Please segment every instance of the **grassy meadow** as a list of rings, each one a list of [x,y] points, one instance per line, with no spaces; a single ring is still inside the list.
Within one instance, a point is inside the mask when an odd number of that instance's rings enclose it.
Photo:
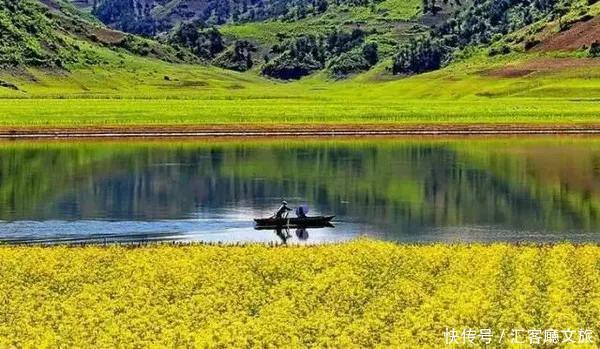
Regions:
[[[497,342],[501,330],[507,331],[504,341],[491,347],[524,347],[511,344],[510,330],[591,330],[595,337],[600,329],[597,321],[600,310],[600,247],[593,245],[575,245],[566,244],[535,246],[495,244],[491,245],[406,245],[361,240],[350,243],[307,247],[227,246],[153,246],[137,248],[121,247],[0,247],[0,345],[4,347],[202,347],[229,348],[256,347],[357,347],[435,348],[444,346],[444,332],[447,327],[457,329],[491,329]],[[595,344],[550,344],[551,347],[592,348]],[[528,341],[525,331],[518,341]],[[471,347],[483,347],[480,341]]]
[[[282,124],[347,124],[384,122],[402,124],[459,123],[497,123],[582,124],[598,123],[600,90],[600,64],[593,60],[580,60],[572,55],[542,54],[514,54],[503,57],[490,57],[482,53],[439,71],[412,77],[393,77],[385,70],[385,62],[371,71],[346,80],[334,81],[320,73],[297,82],[284,82],[265,79],[252,72],[240,73],[204,66],[165,63],[157,60],[126,55],[116,56],[112,51],[94,48],[104,55],[102,64],[96,67],[72,66],[69,72],[51,71],[31,68],[17,72],[0,71],[0,79],[14,83],[19,90],[0,88],[0,127],[90,127],[104,125],[120,126],[135,125]],[[526,76],[511,76],[512,70],[527,70]],[[558,69],[545,69],[544,64],[560,65]]]
[[[548,19],[526,26],[503,37],[497,36],[489,47],[473,46],[458,53],[452,64],[440,70],[415,76],[394,76],[391,71],[393,56],[398,50],[398,45],[444,19],[423,14],[422,2],[415,0],[384,0],[365,7],[338,3],[321,13],[288,21],[277,19],[221,25],[219,29],[227,40],[247,40],[257,45],[254,65],[250,71],[241,73],[201,64],[199,59],[177,58],[174,49],[150,40],[132,37],[127,43],[116,44],[123,34],[100,27],[88,16],[69,22],[69,10],[53,23],[38,11],[35,19],[23,9],[16,17],[19,27],[11,28],[13,38],[3,44],[17,62],[27,58],[25,47],[44,58],[45,46],[61,46],[63,54],[55,57],[61,64],[5,64],[0,67],[0,127],[7,128],[171,125],[296,124],[351,124],[366,123],[419,124],[509,123],[546,124],[599,124],[600,60],[588,57],[588,48],[582,47],[575,50],[524,50],[524,40],[543,40],[560,32],[560,21]],[[350,30],[360,28],[368,33],[364,41],[378,45],[379,62],[367,71],[337,81],[325,68],[298,81],[288,82],[266,78],[260,72],[264,57],[283,36],[295,37],[301,34],[325,35],[333,30]],[[561,20],[577,22],[583,16],[594,16],[600,13],[600,3],[577,0]],[[490,55],[490,48],[497,49],[503,45],[511,46],[510,54]],[[24,33],[33,19],[38,32]],[[454,10],[451,5],[441,5],[444,13]],[[59,23],[64,30],[54,31]]]

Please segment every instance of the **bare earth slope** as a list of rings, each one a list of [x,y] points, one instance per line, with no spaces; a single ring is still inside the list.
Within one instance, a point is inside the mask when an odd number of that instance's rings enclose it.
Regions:
[[[564,32],[556,33],[542,40],[543,41],[532,50],[535,52],[564,51],[573,51],[588,47],[590,47],[592,43],[600,41],[600,17],[596,17],[583,21],[577,22]]]

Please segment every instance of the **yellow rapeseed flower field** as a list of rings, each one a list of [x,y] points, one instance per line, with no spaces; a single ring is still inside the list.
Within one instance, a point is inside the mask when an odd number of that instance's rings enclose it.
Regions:
[[[600,328],[600,246],[563,244],[542,246],[445,244],[416,246],[360,240],[351,243],[308,247],[228,246],[152,246],[136,248],[120,247],[0,247],[0,347],[50,348],[175,347],[202,348],[272,348],[317,347],[352,348],[390,347],[399,348],[446,348],[450,328],[460,334],[454,347],[476,347],[484,345],[479,336],[473,345],[463,345],[465,331],[489,329],[494,335],[491,347],[530,347],[510,341],[510,331],[521,330],[522,341],[528,343],[528,334],[551,329],[561,331],[561,342],[544,346],[583,348],[596,346],[579,342],[582,328],[598,335]],[[506,330],[504,341],[498,337]],[[566,331],[572,331],[572,342]]]

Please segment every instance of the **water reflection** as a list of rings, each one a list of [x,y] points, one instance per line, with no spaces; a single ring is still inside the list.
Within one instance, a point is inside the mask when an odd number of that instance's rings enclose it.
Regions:
[[[309,237],[309,234],[307,229],[305,228],[299,228],[297,229],[296,229],[295,233],[299,241],[307,241]]]
[[[286,245],[293,236],[290,232],[293,230],[298,243],[307,242],[309,239],[309,229],[305,227],[293,229],[288,227],[278,227],[274,229],[261,229],[264,230],[268,230],[273,231],[280,240],[282,244]],[[310,230],[317,229],[331,228],[335,228],[335,226],[331,224],[321,227],[311,227]]]
[[[287,244],[287,240],[292,237],[290,233],[288,228],[277,227],[275,230],[276,235],[280,238],[283,244]]]
[[[456,140],[447,139],[411,140],[381,140],[218,142],[206,141],[166,142],[4,143],[0,145],[0,239],[83,239],[101,236],[191,240],[222,241],[282,241],[278,234],[258,232],[253,229],[252,219],[270,214],[284,196],[293,205],[309,202],[312,214],[336,214],[339,222],[334,229],[283,232],[286,242],[310,242],[337,241],[363,234],[400,241],[509,240],[553,241],[557,240],[600,241],[596,234],[600,229],[600,138],[525,138]]]

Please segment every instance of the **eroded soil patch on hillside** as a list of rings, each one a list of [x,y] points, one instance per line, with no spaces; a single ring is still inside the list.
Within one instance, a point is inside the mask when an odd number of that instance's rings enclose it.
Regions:
[[[600,68],[600,60],[589,58],[541,58],[521,63],[509,65],[499,68],[484,71],[480,74],[484,76],[488,76],[506,78],[515,78],[527,76],[535,73],[554,72],[570,69],[587,68]]]
[[[582,21],[574,24],[567,30],[563,32],[552,34],[541,41],[541,43],[535,46],[532,51],[537,52],[560,51],[573,51],[587,47],[596,41],[600,41],[600,17],[596,17],[586,21]]]

